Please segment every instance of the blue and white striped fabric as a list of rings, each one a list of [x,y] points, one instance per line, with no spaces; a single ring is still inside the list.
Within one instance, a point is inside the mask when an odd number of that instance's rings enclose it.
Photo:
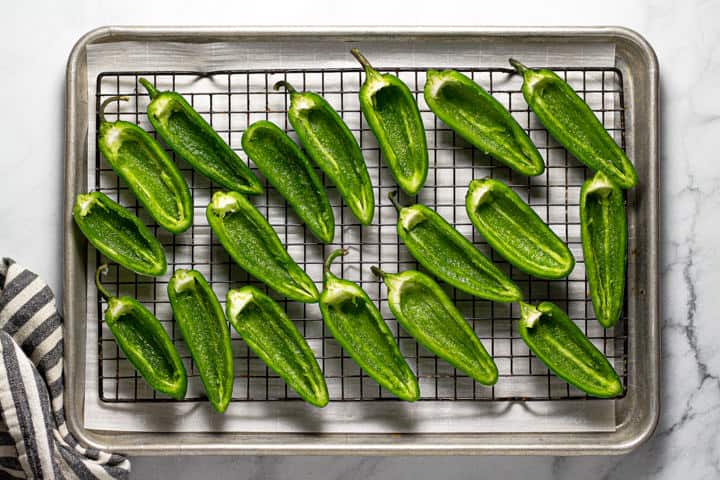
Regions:
[[[68,430],[65,422],[63,398],[63,342],[62,319],[57,311],[54,296],[45,282],[36,275],[8,259],[2,259],[0,267],[0,478],[21,479],[128,479],[131,464],[125,457],[81,446]]]

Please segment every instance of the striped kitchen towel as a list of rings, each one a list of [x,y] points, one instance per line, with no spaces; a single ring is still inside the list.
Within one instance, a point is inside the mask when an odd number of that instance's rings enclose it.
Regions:
[[[2,259],[0,266],[0,478],[57,479],[128,479],[130,463],[125,457],[82,446],[67,429],[64,416],[63,391],[63,342],[62,319],[56,308],[54,296],[47,284],[35,274],[8,259]]]

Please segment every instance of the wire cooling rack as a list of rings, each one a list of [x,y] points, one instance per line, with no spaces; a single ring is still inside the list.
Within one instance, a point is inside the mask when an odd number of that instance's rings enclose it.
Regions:
[[[339,69],[239,70],[202,73],[187,71],[159,72],[103,72],[97,78],[96,106],[111,95],[130,96],[130,102],[113,102],[106,110],[106,118],[132,121],[153,132],[145,113],[149,98],[137,81],[144,76],[161,88],[179,91],[242,156],[240,144],[242,133],[249,124],[260,119],[272,120],[297,140],[287,120],[288,94],[271,90],[275,81],[286,80],[300,90],[311,90],[323,95],[339,112],[360,143],[373,182],[376,199],[376,213],[372,225],[361,228],[340,197],[336,188],[321,174],[336,216],[335,244],[324,245],[314,238],[275,190],[265,182],[265,193],[250,199],[270,221],[293,258],[315,280],[320,283],[323,257],[341,245],[352,251],[335,264],[334,272],[360,284],[377,304],[420,382],[421,400],[537,400],[590,399],[554,376],[527,348],[517,333],[518,304],[500,304],[478,299],[443,285],[497,363],[500,379],[494,387],[481,386],[417,344],[394,320],[387,305],[387,290],[370,271],[370,265],[392,272],[420,268],[396,236],[396,214],[387,196],[398,189],[360,112],[357,93],[365,75],[359,68]],[[431,162],[427,182],[417,197],[400,196],[401,203],[421,202],[436,210],[494,260],[523,289],[525,300],[533,303],[548,300],[561,306],[611,362],[627,387],[627,310],[614,328],[605,330],[595,321],[588,290],[580,240],[579,195],[581,184],[592,173],[552,140],[527,107],[520,90],[521,79],[506,68],[460,70],[491,92],[526,129],[547,162],[544,175],[525,178],[473,148],[435,117],[424,102],[425,68],[378,68],[402,78],[416,96],[426,129]],[[191,189],[194,201],[194,223],[188,231],[175,237],[156,226],[98,152],[95,157],[95,187],[139,215],[163,243],[168,259],[168,275],[153,280],[113,266],[103,281],[112,292],[137,298],[159,318],[181,354],[189,375],[186,402],[205,399],[199,375],[172,317],[166,290],[169,277],[176,268],[195,268],[204,274],[223,304],[229,288],[250,284],[269,290],[234,264],[210,230],[203,212],[217,187],[173,155]],[[490,176],[506,182],[567,242],[578,263],[567,279],[556,281],[539,280],[526,275],[497,256],[474,230],[465,212],[464,199],[470,179]],[[294,303],[270,291],[297,325],[315,353],[326,377],[331,401],[363,401],[395,399],[359,369],[326,330],[317,306]],[[102,319],[103,301],[97,303],[99,393],[104,402],[147,402],[168,400],[150,389],[120,351]],[[623,81],[618,68],[551,68],[568,81],[589,104],[618,143],[625,148]],[[235,332],[231,332],[235,366],[233,401],[274,401],[300,398],[250,351]],[[96,266],[106,261],[98,252]]]

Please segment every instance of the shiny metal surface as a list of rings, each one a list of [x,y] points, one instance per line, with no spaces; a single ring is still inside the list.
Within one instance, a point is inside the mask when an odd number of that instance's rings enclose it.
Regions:
[[[418,28],[414,29],[370,28],[319,29],[315,28],[263,29],[172,27],[155,28],[105,27],[89,33],[78,42],[68,62],[67,91],[65,227],[65,283],[64,298],[66,325],[66,399],[68,424],[71,430],[92,445],[137,454],[219,453],[256,454],[549,454],[622,453],[637,446],[652,433],[658,416],[659,324],[658,232],[657,119],[657,63],[652,49],[636,33],[620,28],[564,28],[560,29],[506,28]],[[92,43],[128,40],[206,42],[213,40],[240,40],[260,37],[289,42],[325,38],[349,42],[368,39],[389,44],[399,37],[416,41],[452,43],[454,39],[479,42],[508,41],[571,44],[575,42],[609,42],[615,45],[616,65],[623,73],[626,110],[626,145],[640,176],[640,187],[629,192],[629,246],[631,254],[628,283],[629,347],[627,356],[628,382],[627,396],[615,401],[616,427],[615,432],[530,433],[508,432],[448,434],[403,434],[172,433],[99,432],[86,429],[83,424],[85,325],[88,314],[85,300],[86,242],[74,227],[70,213],[75,195],[85,189],[88,167],[87,146],[88,107],[87,82],[85,50]]]

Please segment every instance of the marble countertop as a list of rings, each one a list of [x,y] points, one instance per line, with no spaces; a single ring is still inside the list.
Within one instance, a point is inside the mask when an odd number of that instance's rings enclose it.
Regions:
[[[658,54],[661,71],[662,128],[661,133],[663,332],[662,415],[655,436],[630,455],[615,457],[395,457],[211,457],[133,458],[132,478],[295,479],[475,478],[594,479],[661,478],[720,478],[720,335],[720,323],[711,313],[720,302],[709,291],[720,283],[720,260],[716,214],[720,201],[720,172],[717,167],[720,139],[720,63],[720,3],[711,1],[611,0],[582,5],[570,0],[551,2],[523,1],[488,6],[462,0],[397,2],[367,0],[351,8],[343,1],[274,2],[271,9],[259,2],[203,1],[200,7],[188,0],[103,2],[80,0],[68,3],[50,1],[17,3],[3,9],[0,23],[0,103],[5,107],[0,119],[4,150],[0,159],[0,255],[12,257],[44,276],[58,295],[61,291],[61,218],[63,179],[64,66],[72,45],[86,31],[105,24],[372,25],[623,25],[637,30],[649,40]]]

